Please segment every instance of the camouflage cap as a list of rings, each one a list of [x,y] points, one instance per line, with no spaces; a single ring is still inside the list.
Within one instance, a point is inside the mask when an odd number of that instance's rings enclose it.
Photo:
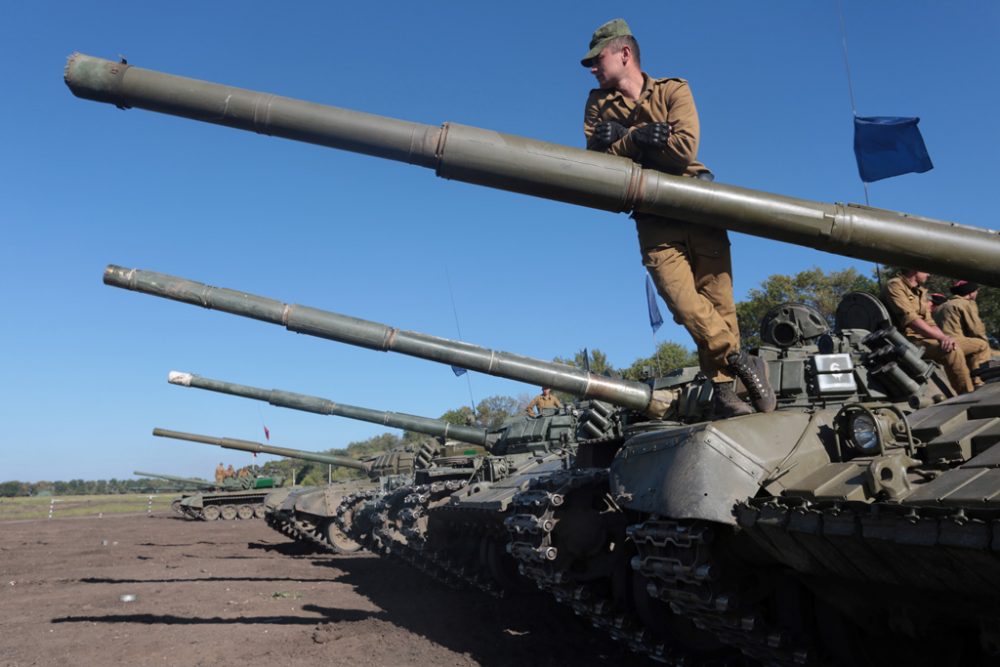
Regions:
[[[632,34],[625,20],[620,18],[616,18],[601,25],[593,34],[589,46],[589,50],[585,56],[581,59],[581,64],[586,67],[589,67],[589,61],[598,56],[609,42],[616,38],[624,36],[631,36]]]

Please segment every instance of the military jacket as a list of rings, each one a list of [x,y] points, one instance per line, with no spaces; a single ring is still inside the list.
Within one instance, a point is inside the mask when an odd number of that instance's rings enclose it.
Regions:
[[[660,122],[671,123],[672,132],[663,151],[646,152],[627,134],[606,149],[607,153],[628,157],[644,165],[670,174],[693,176],[710,170],[696,160],[700,133],[698,114],[687,81],[677,78],[654,79],[643,72],[643,88],[637,100],[629,100],[620,92],[611,88],[591,90],[585,106],[584,129],[588,148],[594,148],[591,139],[596,124],[605,121],[616,121],[629,128]]]
[[[531,401],[526,408],[526,412],[532,415],[536,406],[539,410],[547,408],[558,408],[562,406],[561,402],[559,400],[555,395],[551,394],[547,396],[544,394],[540,394]]]
[[[955,336],[988,340],[985,326],[979,314],[978,307],[975,301],[961,297],[955,296],[937,308],[934,313],[934,317],[943,332],[950,336]]]
[[[897,275],[889,280],[885,285],[882,292],[882,299],[888,309],[894,325],[902,332],[906,334],[910,323],[917,319],[921,319],[927,322],[933,322],[930,318],[930,303],[927,289],[919,285],[911,287],[907,284],[902,276]],[[913,334],[917,334],[916,330],[911,332]]]

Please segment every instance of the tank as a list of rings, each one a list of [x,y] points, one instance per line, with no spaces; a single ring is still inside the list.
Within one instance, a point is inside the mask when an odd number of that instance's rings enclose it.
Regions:
[[[189,478],[158,473],[153,473],[141,471],[133,471],[133,474],[141,477],[167,480],[175,485],[168,488],[161,488],[160,491],[167,491],[188,492],[193,489],[210,489],[215,490],[218,486],[215,482],[199,478]],[[176,499],[171,502],[171,509],[180,516],[184,517],[195,518],[189,516],[182,505],[182,501],[187,497],[194,494],[187,493],[181,497]]]
[[[984,285],[999,286],[1000,236],[994,231],[854,204],[828,204],[666,174],[643,167],[629,159],[453,123],[435,127],[162,73],[74,52],[68,59],[63,78],[75,96],[115,105],[122,109],[135,107],[274,136],[356,152],[434,169],[440,177],[616,212],[636,211],[713,226],[891,265],[910,266],[945,275],[957,275]]]
[[[365,503],[374,502],[385,494],[413,482],[415,471],[434,466],[433,476],[441,480],[449,476],[465,477],[471,460],[485,453],[486,429],[452,424],[443,420],[340,404],[327,399],[281,390],[267,390],[171,370],[167,379],[175,385],[199,388],[268,402],[272,405],[326,415],[337,415],[409,430],[441,439],[430,438],[405,445],[363,462],[348,459],[348,466],[364,471],[368,478],[364,481],[340,482],[325,486],[276,491],[265,500],[265,513],[269,524],[276,530],[300,542],[310,543],[335,553],[356,551],[359,543],[367,544],[377,551],[388,552],[380,547],[382,541],[371,534],[371,526],[365,522],[365,530],[354,530],[351,524],[353,513],[339,507],[345,497]],[[226,440],[226,444],[214,441],[207,443],[318,461],[304,452],[243,441]],[[358,541],[346,537],[345,530],[353,531]],[[340,465],[336,460],[319,461]]]
[[[373,484],[366,479],[333,483],[322,488],[312,487],[283,488],[272,491],[263,501],[265,519],[272,528],[300,542],[336,553],[352,553],[360,549],[361,545],[347,537],[334,521],[337,506],[343,497],[369,488]],[[406,473],[411,471],[414,456],[396,452],[394,456],[373,457],[367,461],[270,445],[241,439],[208,436],[156,428],[153,435],[254,453],[263,453],[358,470],[370,476],[374,469],[381,473]]]
[[[636,651],[670,664],[728,663],[742,659],[762,664],[977,665],[1000,661],[1000,576],[994,537],[1000,481],[1000,371],[995,361],[976,371],[983,385],[967,396],[952,396],[938,369],[889,324],[882,304],[866,295],[847,295],[829,331],[823,315],[795,303],[776,308],[761,322],[761,349],[779,400],[776,412],[713,421],[705,411],[713,388],[691,373],[637,383],[604,378],[571,368],[305,307],[146,272],[110,267],[104,278],[110,284],[279,324],[292,331],[383,351],[394,351],[567,392],[613,405],[618,432],[586,447],[601,456],[568,456],[563,463],[490,482],[477,477],[429,505],[400,503],[396,521],[443,562],[474,564],[469,540],[452,539],[478,511],[478,527],[504,525],[506,550],[518,563],[518,572]],[[66,81],[76,95],[121,106],[133,106],[429,167],[448,178],[610,211],[638,211],[705,224],[865,259],[965,277],[985,285],[1000,287],[1000,242],[998,232],[851,204],[829,204],[661,174],[629,160],[449,123],[436,128],[157,73],[75,54],[66,68]]]
[[[891,326],[884,305],[868,294],[848,294],[838,308],[833,331],[822,315],[801,304],[786,304],[767,314],[761,325],[762,346],[754,352],[766,360],[779,401],[775,413],[707,420],[712,388],[690,369],[644,383],[600,377],[575,368],[406,331],[326,311],[295,306],[159,274],[109,267],[104,279],[110,284],[270,322],[272,312],[285,314],[275,321],[294,331],[380,350],[390,350],[600,399],[616,408],[611,414],[617,427],[588,445],[601,454],[571,457],[491,481],[477,476],[419,511],[424,543],[459,561],[466,546],[449,549],[454,532],[473,515],[485,515],[479,525],[504,525],[507,552],[517,561],[519,572],[634,649],[663,661],[720,660],[738,653],[765,664],[875,664],[891,658],[915,664],[982,664],[998,658],[992,620],[1000,614],[996,586],[1000,581],[992,530],[998,512],[1000,437],[1000,366],[994,362],[975,371],[983,385],[970,394],[953,396],[939,369]]]
[[[501,520],[513,494],[508,489],[489,499],[479,495],[473,503],[457,504],[453,501],[473,483],[483,492],[490,485],[500,488],[500,481],[514,489],[527,476],[551,469],[567,469],[572,458],[599,457],[603,441],[621,430],[612,406],[598,401],[576,401],[558,410],[546,410],[538,416],[517,415],[492,430],[474,426],[456,426],[440,420],[343,404],[324,398],[275,389],[260,388],[174,371],[168,377],[170,383],[264,401],[276,406],[327,415],[338,415],[455,439],[435,451],[420,454],[408,480],[402,475],[386,479],[383,472],[378,485],[341,500],[335,516],[341,530],[376,553],[398,557],[454,587],[471,586],[499,596],[517,586],[515,565],[497,535],[507,534]],[[429,531],[429,510],[448,506],[444,521],[435,515],[434,531]],[[274,515],[286,514],[291,509],[284,505]],[[253,451],[257,445],[242,445]]]
[[[283,479],[278,476],[262,476],[255,474],[237,478],[228,478],[219,483],[207,480],[141,472],[133,474],[161,478],[205,490],[193,493],[185,493],[171,504],[172,510],[179,515],[191,519],[214,521],[219,519],[230,520],[238,519],[246,520],[264,517],[263,499],[271,490],[281,486]]]

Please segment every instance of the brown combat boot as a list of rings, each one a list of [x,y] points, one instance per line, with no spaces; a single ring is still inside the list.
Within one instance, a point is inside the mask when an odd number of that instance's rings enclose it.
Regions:
[[[718,419],[724,419],[753,413],[754,411],[752,407],[738,397],[732,387],[731,383],[728,382],[724,383],[714,383],[712,410],[713,418]]]
[[[766,363],[760,357],[749,355],[745,350],[738,353],[730,354],[727,358],[728,370],[739,378],[746,388],[752,405],[757,412],[766,413],[773,411],[776,406],[776,396],[768,380]]]

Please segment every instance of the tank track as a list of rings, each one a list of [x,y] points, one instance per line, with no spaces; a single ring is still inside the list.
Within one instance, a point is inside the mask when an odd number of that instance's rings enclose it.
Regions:
[[[1000,665],[1000,623],[995,602],[1000,594],[1000,509],[912,506],[883,502],[814,502],[792,498],[770,498],[742,502],[735,508],[739,526],[773,558],[804,574],[841,582],[845,585],[886,586],[885,590],[917,592],[916,600],[924,605],[909,608],[910,618],[935,617],[939,620],[958,620],[962,627],[974,629],[982,654],[979,660]],[[931,634],[948,630],[932,626],[925,631]]]
[[[800,638],[767,624],[765,610],[755,603],[742,600],[742,592],[738,587],[743,578],[730,571],[714,556],[712,547],[718,530],[727,530],[724,526],[654,518],[628,528],[628,534],[636,546],[638,554],[632,560],[633,569],[649,579],[646,593],[669,604],[676,614],[692,620],[696,627],[713,632],[721,642],[739,649],[745,656],[768,666],[794,666],[815,664],[815,652]]]
[[[311,528],[302,522],[287,519],[274,512],[268,512],[265,517],[265,522],[273,529],[297,542],[304,543],[312,547],[331,553],[339,553],[339,551],[320,536]]]
[[[456,537],[466,544],[476,546],[475,554],[466,553],[464,561],[449,551],[446,558],[449,569],[466,585],[497,598],[505,597],[509,589],[515,582],[506,581],[507,576],[497,574],[494,569],[506,569],[503,564],[490,561],[494,559],[506,558],[506,548],[509,538],[501,514],[491,510],[465,507],[457,503],[448,503],[431,508],[428,512],[431,524],[429,531],[432,536],[437,535],[442,527],[448,527],[452,539]],[[511,571],[511,576],[517,576]]]
[[[360,526],[359,518],[362,510],[367,505],[374,502],[383,492],[379,490],[373,489],[353,493],[346,496],[340,502],[334,519],[342,531],[352,539],[361,544],[370,551],[378,553],[380,547],[375,543],[376,537]]]
[[[571,607],[576,614],[589,620],[594,627],[605,631],[635,652],[644,654],[661,663],[683,667],[699,664],[683,647],[657,638],[634,611],[626,609],[612,598],[607,580],[583,581],[570,570],[575,563],[560,552],[553,535],[560,521],[559,511],[573,493],[608,493],[608,471],[604,469],[577,469],[533,479],[527,490],[516,495],[513,500],[514,514],[505,520],[511,539],[508,550],[519,562],[519,573],[534,581],[540,589],[552,593],[558,601]]]
[[[422,485],[403,487],[387,493],[375,492],[361,492],[345,498],[338,509],[338,524],[344,532],[373,552],[402,561],[451,588],[473,588],[496,597],[503,596],[503,589],[479,567],[461,558],[449,544],[440,544],[434,539],[429,540],[428,521],[442,521],[450,528],[458,528],[460,538],[479,540],[488,521],[467,519],[469,514],[492,514],[487,512],[477,513],[465,510],[457,510],[439,503],[466,486],[467,481],[449,480]],[[372,525],[371,535],[363,536],[350,518],[366,504],[366,522]]]

